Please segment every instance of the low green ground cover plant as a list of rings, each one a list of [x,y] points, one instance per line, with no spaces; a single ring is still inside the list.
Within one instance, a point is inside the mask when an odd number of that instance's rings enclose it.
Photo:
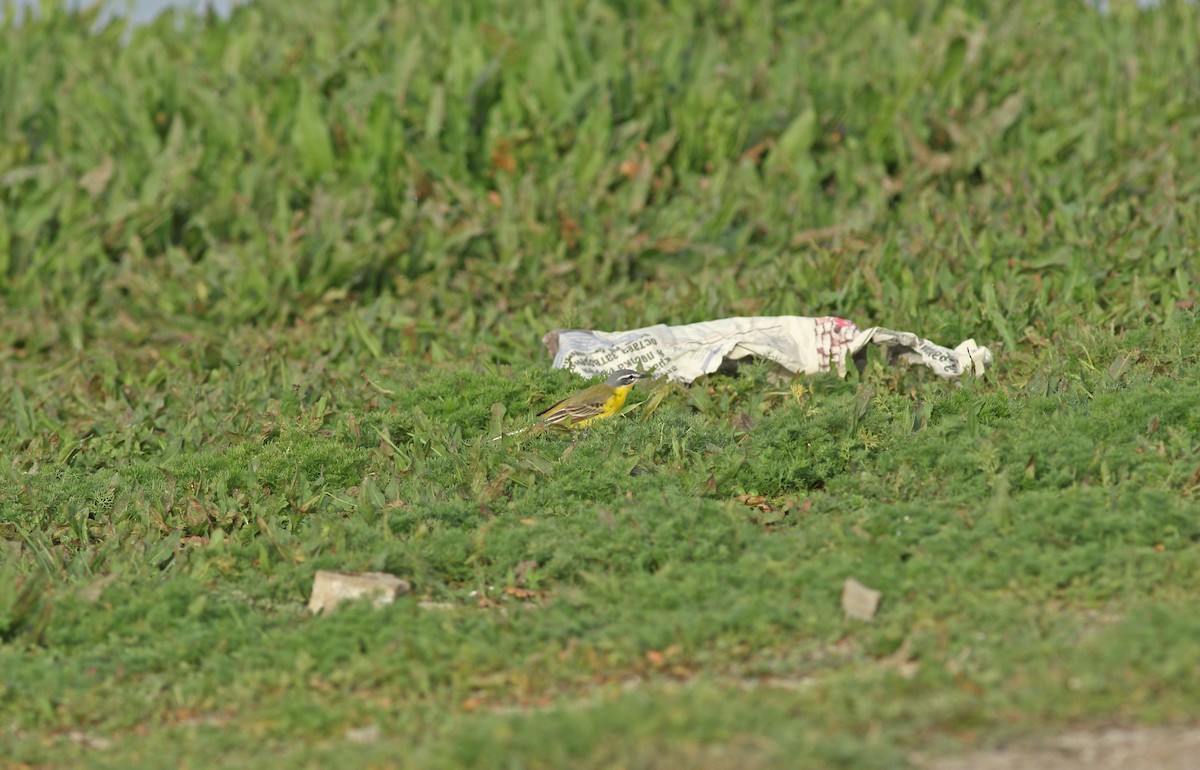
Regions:
[[[254,1],[224,19],[186,16],[131,30],[50,4],[34,19],[5,9],[0,44],[0,728],[5,761],[27,766],[338,765],[468,767],[898,767],[920,752],[954,751],[1072,726],[1193,723],[1200,704],[1200,621],[1192,610],[1200,579],[1200,334],[1196,327],[1199,82],[1196,5],[925,4],[705,2],[412,3]],[[955,343],[972,336],[998,354],[986,376],[948,383],[871,357],[863,371],[782,382],[761,362],[685,385],[639,384],[626,414],[582,431],[516,431],[581,380],[551,368],[539,337],[554,327],[617,329],[749,314],[835,315]],[[413,590],[382,610],[360,602],[314,618],[304,608],[316,569],[392,572]],[[845,618],[839,596],[848,577],[884,592],[873,621]]]

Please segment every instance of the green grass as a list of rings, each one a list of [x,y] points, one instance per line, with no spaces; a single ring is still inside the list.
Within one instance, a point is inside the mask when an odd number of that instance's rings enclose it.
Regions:
[[[16,765],[559,767],[899,767],[915,751],[954,751],[1073,726],[1191,722],[1200,707],[1200,627],[1192,610],[1200,581],[1200,332],[1196,324],[1199,231],[1200,9],[1188,2],[1100,15],[1083,4],[644,2],[287,3],[257,0],[231,17],[92,31],[92,18],[54,8],[0,34],[0,743]],[[554,327],[618,329],[741,314],[836,315],[954,343],[972,336],[998,353],[986,377],[954,384],[871,360],[863,373],[780,386],[762,364],[665,391],[660,402],[578,433],[532,431],[493,442],[581,382],[550,367],[540,336]],[[315,619],[303,609],[316,569],[385,570],[410,580],[414,592],[381,611],[354,605]],[[849,576],[885,593],[871,623],[843,618],[839,591]]]

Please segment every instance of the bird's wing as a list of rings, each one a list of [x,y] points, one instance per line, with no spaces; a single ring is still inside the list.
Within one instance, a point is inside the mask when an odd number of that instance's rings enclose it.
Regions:
[[[553,414],[558,409],[564,405],[568,399],[562,399],[536,414],[536,416],[541,417]]]
[[[603,397],[602,386],[593,386],[556,403],[536,415],[550,424],[555,424],[569,421],[576,423],[602,413],[604,403],[607,399]]]

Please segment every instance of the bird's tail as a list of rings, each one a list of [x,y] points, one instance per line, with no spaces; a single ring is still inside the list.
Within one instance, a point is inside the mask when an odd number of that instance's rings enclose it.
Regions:
[[[521,429],[501,434],[496,436],[491,439],[491,441],[497,441],[503,439],[501,438],[509,437],[520,434],[526,432],[530,428],[521,428]]]

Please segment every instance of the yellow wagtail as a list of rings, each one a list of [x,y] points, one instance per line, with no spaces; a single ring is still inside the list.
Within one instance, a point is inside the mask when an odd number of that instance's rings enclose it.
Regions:
[[[573,428],[582,428],[595,421],[613,416],[621,409],[629,392],[636,381],[651,376],[628,369],[622,369],[615,372],[603,383],[591,386],[575,393],[545,409],[537,415],[544,424],[564,424]]]

